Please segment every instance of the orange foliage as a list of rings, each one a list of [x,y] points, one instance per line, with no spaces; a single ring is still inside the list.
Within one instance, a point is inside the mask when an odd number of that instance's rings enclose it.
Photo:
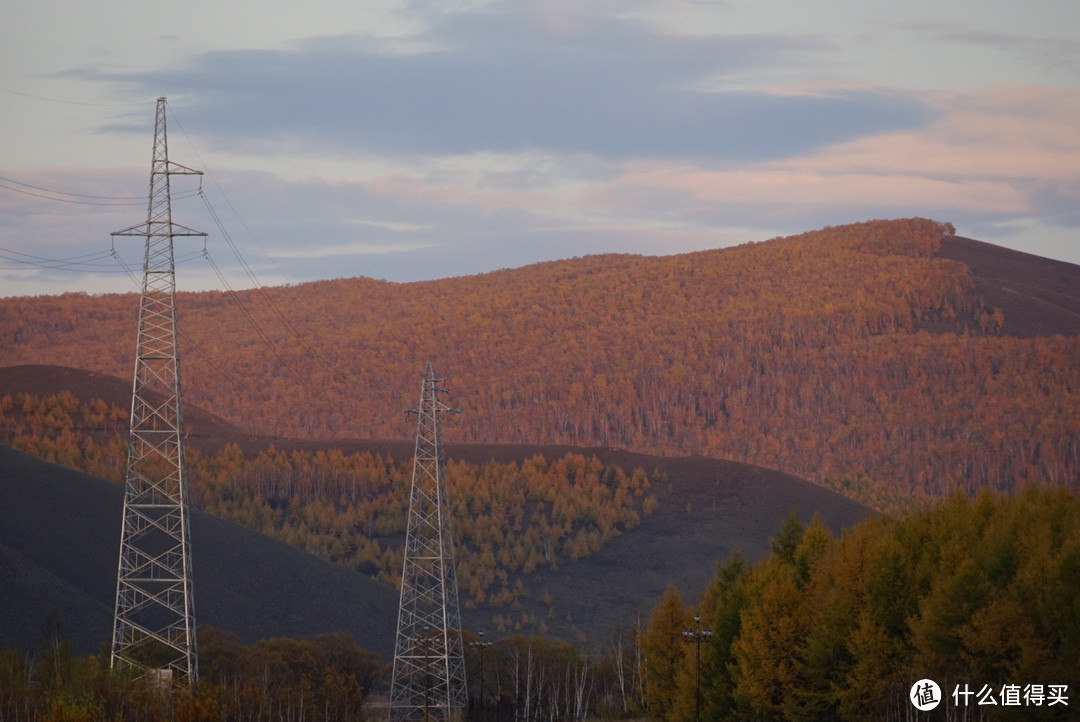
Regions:
[[[318,282],[237,295],[275,344],[269,349],[226,294],[215,292],[179,295],[187,399],[253,432],[315,438],[404,436],[398,412],[414,404],[422,362],[431,357],[457,393],[451,401],[467,413],[446,432],[456,440],[614,446],[655,453],[702,453],[776,468],[859,494],[861,500],[884,509],[897,495],[943,494],[958,486],[1008,488],[1037,477],[1075,483],[1080,465],[1080,337],[1025,339],[998,337],[1003,317],[980,302],[969,267],[933,257],[947,228],[930,220],[913,219],[855,224],[742,247],[655,258],[619,255],[588,257],[475,276],[400,285],[363,278]],[[136,303],[134,296],[71,296],[0,299],[0,363],[54,363],[126,376],[130,371]],[[955,320],[968,334],[919,332],[922,324]],[[285,311],[299,339],[282,325],[264,297]]]
[[[447,467],[459,583],[466,605],[513,603],[527,591],[516,577],[595,553],[622,531],[637,526],[656,506],[647,474],[639,469],[630,473],[579,454],[569,454],[550,462],[537,455],[520,464],[491,462],[479,466],[453,460]],[[369,453],[343,454],[339,449],[285,452],[272,446],[250,459],[233,443],[208,457],[188,448],[189,496],[194,507],[236,522],[396,586],[400,580],[412,464]],[[51,461],[121,482],[123,477],[128,438],[114,420],[101,427],[99,417],[114,419],[124,412],[96,400],[83,404],[67,393],[40,399],[26,394],[0,399],[0,442]]]

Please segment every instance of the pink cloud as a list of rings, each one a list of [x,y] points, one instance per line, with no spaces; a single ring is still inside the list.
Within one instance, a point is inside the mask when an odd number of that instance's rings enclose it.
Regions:
[[[1080,175],[1080,133],[1074,120],[1080,116],[1080,92],[1046,86],[997,85],[978,91],[936,93],[928,99],[941,115],[941,119],[925,130],[865,138],[830,149],[826,154],[809,160],[824,163],[824,168],[831,171],[858,168],[886,168],[905,173],[929,176],[941,175],[959,179],[987,178],[1013,180],[1076,180]]]
[[[937,119],[922,129],[871,136],[827,147],[813,154],[722,169],[710,169],[691,162],[637,161],[608,165],[603,176],[590,181],[532,187],[506,186],[452,173],[384,176],[367,184],[369,190],[430,205],[488,210],[519,209],[537,215],[629,226],[635,222],[660,228],[682,213],[689,216],[731,206],[754,207],[789,217],[807,209],[849,211],[860,208],[895,209],[896,215],[965,213],[1022,214],[1032,212],[1031,192],[1051,186],[1067,195],[1069,186],[1080,187],[1080,134],[1074,122],[1080,115],[1080,92],[1043,86],[995,85],[977,91],[937,91],[925,99],[938,113]],[[572,177],[577,158],[560,159]]]
[[[702,211],[711,205],[733,204],[787,207],[796,213],[799,206],[894,206],[901,210],[915,207],[985,210],[989,208],[1021,212],[1027,208],[1022,194],[1005,182],[945,179],[885,171],[828,170],[797,164],[786,167],[755,168],[726,171],[710,171],[692,167],[660,167],[631,169],[615,183],[590,194],[592,203],[604,205],[631,205],[640,208],[652,198],[659,201],[656,205],[675,204],[688,211]]]

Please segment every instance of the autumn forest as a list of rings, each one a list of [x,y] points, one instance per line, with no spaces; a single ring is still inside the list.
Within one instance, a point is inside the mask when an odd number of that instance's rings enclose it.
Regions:
[[[451,501],[462,604],[508,607],[527,591],[523,580],[541,566],[550,568],[594,553],[621,531],[635,528],[657,505],[649,476],[643,469],[622,470],[576,453],[549,461],[537,455],[519,464],[490,461],[482,465],[450,461],[447,467],[448,484],[454,491]],[[400,583],[412,463],[368,452],[345,455],[339,449],[285,452],[272,446],[248,459],[236,444],[230,444],[209,456],[192,449],[187,452],[192,505],[396,586]],[[22,394],[0,398],[0,441],[20,450],[121,484],[127,448],[126,411],[97,399],[83,403],[67,392],[43,398]],[[520,619],[516,625],[497,616],[496,631],[521,631]],[[543,619],[529,625],[531,631],[544,632]]]
[[[946,229],[941,224],[917,219],[843,226],[760,244],[667,257],[597,256],[427,283],[395,284],[360,278],[244,292],[179,294],[186,399],[254,433],[313,438],[400,438],[408,434],[399,413],[414,404],[424,360],[433,359],[454,390],[453,403],[466,413],[447,430],[448,440],[604,445],[665,454],[702,453],[775,468],[837,488],[863,477],[914,498],[985,487],[1006,490],[1030,481],[1075,479],[1080,464],[1077,337],[1023,338],[1001,335],[1002,311],[980,301],[970,267],[934,257]],[[130,374],[136,304],[134,296],[78,295],[0,299],[0,364],[45,363],[79,367],[125,377]],[[881,507],[867,491],[860,500]]]
[[[413,430],[401,411],[416,404],[424,362],[430,358],[448,383],[448,401],[464,412],[445,427],[447,441],[609,447],[662,456],[708,455],[787,472],[854,499],[875,512],[841,535],[794,513],[771,537],[768,555],[717,559],[705,592],[685,600],[674,585],[643,614],[582,647],[546,638],[549,624],[566,612],[532,575],[588,558],[654,516],[666,479],[654,468],[621,468],[584,451],[447,465],[462,605],[491,611],[492,631],[504,637],[490,652],[491,680],[478,697],[520,720],[618,719],[715,720],[911,719],[907,688],[919,677],[934,677],[949,688],[962,683],[1071,685],[1069,703],[1023,708],[1025,719],[1063,719],[1076,707],[1080,645],[1080,333],[1018,333],[1008,305],[981,292],[976,268],[941,255],[952,226],[922,218],[854,224],[739,247],[663,257],[616,255],[585,257],[474,276],[402,285],[358,277],[231,293],[178,294],[185,402],[218,416],[255,443],[188,444],[193,505],[391,585],[399,584],[411,461],[371,451],[343,452],[332,439],[406,439]],[[100,720],[142,703],[145,719],[360,719],[363,697],[380,682],[377,664],[341,639],[291,640],[248,648],[212,629],[204,695],[165,709],[130,679],[122,692],[103,692],[101,659],[72,660],[55,647],[44,659],[68,670],[35,687],[23,660],[0,656],[0,686],[21,684],[19,695],[0,695],[0,719],[57,719],[89,698],[99,700]],[[0,297],[0,367],[45,363],[130,378],[137,295]],[[123,479],[128,409],[113,400],[0,388],[0,443],[119,483]],[[284,648],[304,651],[305,669],[278,664],[280,698],[251,671]],[[698,659],[682,633],[697,623],[713,631]],[[987,719],[1013,719],[1014,709],[978,709]]]

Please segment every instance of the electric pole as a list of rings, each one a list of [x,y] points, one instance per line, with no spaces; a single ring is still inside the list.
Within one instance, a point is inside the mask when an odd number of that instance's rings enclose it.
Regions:
[[[710,640],[712,635],[712,630],[707,628],[702,628],[700,623],[701,619],[699,614],[695,614],[693,620],[695,626],[691,629],[684,629],[683,634],[685,640],[694,643],[696,648],[695,722],[700,722],[701,717],[700,668],[701,655],[700,654],[701,642]]]
[[[132,667],[154,673],[159,680],[192,683],[198,679],[197,665],[180,368],[177,339],[173,237],[207,235],[171,222],[170,175],[201,173],[168,161],[165,98],[158,98],[147,221],[111,235],[145,237],[145,247],[133,391],[111,659],[112,668]]]
[[[461,719],[467,703],[467,691],[458,592],[440,420],[443,413],[459,413],[439,401],[443,379],[437,377],[429,361],[422,384],[419,408],[410,410],[419,417],[417,430],[392,678],[389,719],[393,722]]]
[[[469,643],[470,647],[478,650],[479,654],[479,689],[478,693],[479,703],[479,715],[481,720],[486,720],[484,705],[484,656],[485,650],[494,644],[490,641],[485,640],[483,631],[480,631],[478,640]]]

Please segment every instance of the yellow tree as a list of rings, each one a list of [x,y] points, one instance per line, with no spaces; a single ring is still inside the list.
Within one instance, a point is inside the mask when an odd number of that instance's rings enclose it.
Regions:
[[[678,688],[679,675],[686,652],[683,634],[686,624],[685,613],[677,586],[670,584],[652,614],[649,625],[644,631],[639,642],[642,653],[644,669],[641,674],[645,684],[646,705],[650,714],[659,719],[666,719],[673,708]]]

